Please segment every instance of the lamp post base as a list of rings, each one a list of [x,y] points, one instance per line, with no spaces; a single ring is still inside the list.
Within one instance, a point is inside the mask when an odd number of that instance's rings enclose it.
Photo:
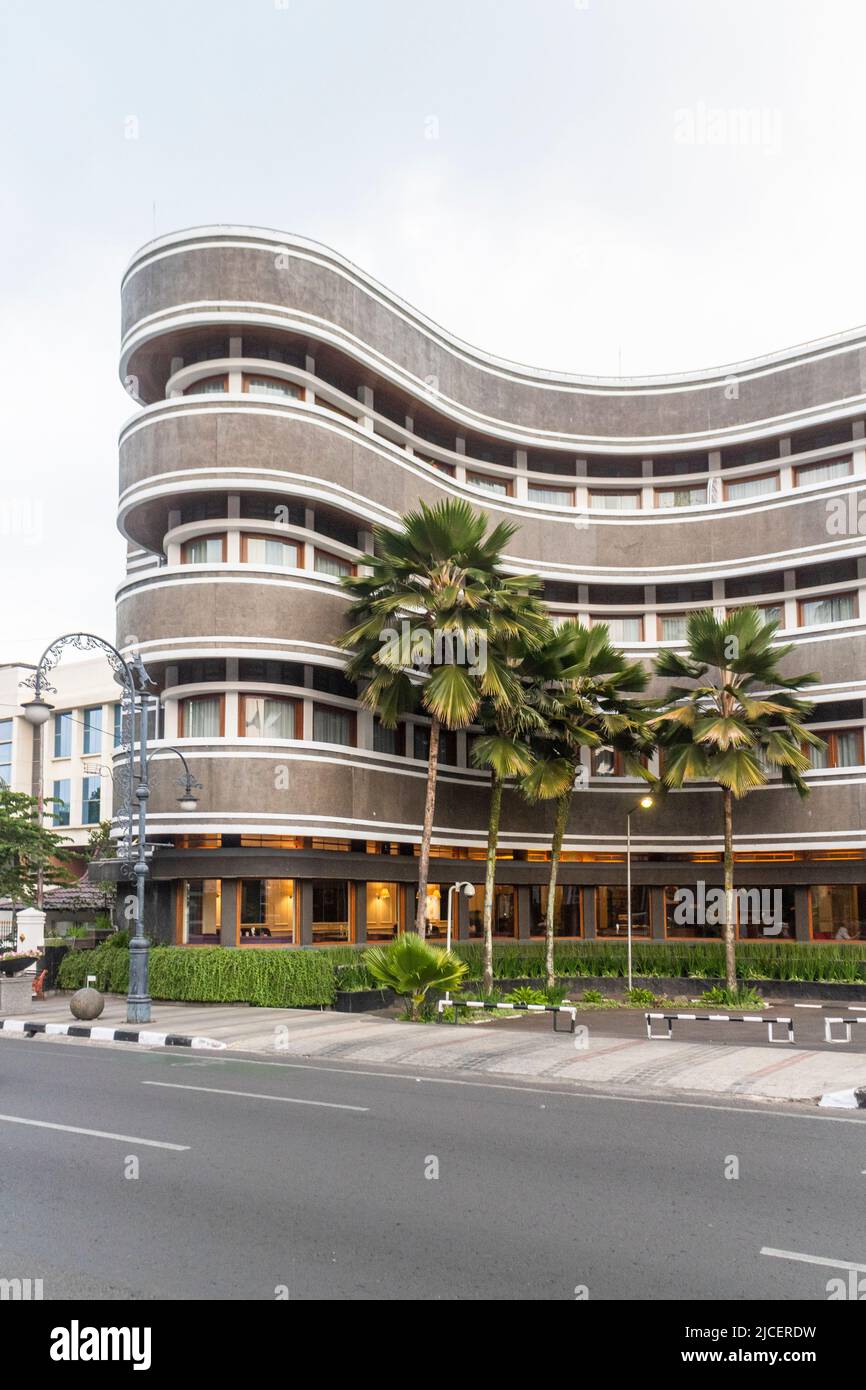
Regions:
[[[152,1000],[148,995],[141,997],[127,997],[127,1016],[126,1021],[131,1024],[145,1024],[151,1022],[151,1006]]]

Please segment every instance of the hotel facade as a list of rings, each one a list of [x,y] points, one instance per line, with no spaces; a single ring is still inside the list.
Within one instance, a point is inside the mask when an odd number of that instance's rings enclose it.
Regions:
[[[413,920],[429,729],[420,715],[388,731],[360,706],[336,642],[347,617],[341,576],[354,573],[378,523],[391,525],[416,504],[456,497],[518,528],[505,553],[508,570],[539,574],[552,616],[609,623],[614,642],[649,665],[660,646],[681,643],[688,612],[709,605],[721,612],[752,602],[779,620],[792,671],[820,672],[810,724],[828,743],[808,777],[812,793],[804,802],[775,779],[734,808],[738,885],[777,892],[783,938],[856,941],[866,935],[864,699],[866,692],[866,331],[851,332],[725,368],[654,378],[595,378],[538,370],[493,357],[455,338],[340,255],[314,242],[251,228],[222,226],[179,232],[145,245],[123,277],[121,375],[137,407],[120,436],[119,525],[128,542],[128,571],[117,592],[118,645],[141,650],[161,697],[157,743],[181,748],[203,788],[195,814],[179,811],[169,758],[153,781],[147,826],[154,843],[148,920],[157,939],[193,944],[306,944],[387,940]],[[721,797],[715,788],[693,785],[631,819],[635,931],[650,939],[684,940],[716,936],[721,928],[677,921],[676,891],[721,883]],[[562,937],[616,938],[625,923],[625,820],[641,788],[604,749],[589,757],[568,826],[555,914]],[[434,936],[443,934],[447,886],[460,879],[477,884],[474,899],[458,895],[460,938],[480,936],[488,786],[467,755],[472,730],[445,736],[438,786],[428,917]],[[552,809],[527,806],[516,793],[505,795],[494,917],[498,938],[542,935]],[[762,935],[762,926],[743,920],[741,936]]]

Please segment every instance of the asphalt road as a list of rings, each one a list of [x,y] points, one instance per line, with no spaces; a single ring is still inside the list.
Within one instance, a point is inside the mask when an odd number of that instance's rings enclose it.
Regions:
[[[316,1063],[289,1064],[75,1044],[0,1039],[0,1278],[42,1278],[45,1298],[272,1300],[283,1288],[293,1300],[573,1299],[582,1285],[593,1299],[827,1299],[827,1280],[840,1277],[839,1261],[866,1264],[862,1211],[866,1182],[866,1115],[832,1116],[804,1109],[590,1095],[570,1087]],[[740,1177],[725,1177],[735,1158]]]

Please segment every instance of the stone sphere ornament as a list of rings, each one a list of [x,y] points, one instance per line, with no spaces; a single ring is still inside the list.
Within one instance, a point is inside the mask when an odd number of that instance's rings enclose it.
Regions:
[[[91,1021],[96,1019],[102,1014],[105,1004],[104,996],[95,989],[88,987],[77,990],[70,999],[70,1011],[77,1020],[84,1021]]]

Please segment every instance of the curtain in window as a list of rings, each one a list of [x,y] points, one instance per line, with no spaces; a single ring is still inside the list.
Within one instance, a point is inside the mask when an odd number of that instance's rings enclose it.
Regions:
[[[219,697],[202,697],[184,701],[184,736],[193,738],[214,737],[220,735],[220,725],[221,703]]]
[[[244,731],[246,737],[266,737],[282,739],[295,738],[295,702],[276,698],[257,698],[245,697],[245,720]]]
[[[339,710],[320,707],[315,707],[313,721],[313,736],[315,741],[342,744],[350,744],[350,716]]]

